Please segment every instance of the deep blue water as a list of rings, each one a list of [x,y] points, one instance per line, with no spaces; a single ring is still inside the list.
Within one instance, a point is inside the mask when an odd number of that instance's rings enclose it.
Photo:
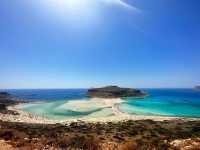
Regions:
[[[149,93],[149,96],[141,99],[129,98],[126,99],[125,103],[121,104],[120,109],[131,114],[146,115],[162,115],[173,116],[196,117],[200,117],[200,92],[192,89],[142,89]],[[53,106],[52,102],[56,101],[55,105],[57,106],[62,104],[67,100],[76,100],[81,99],[85,100],[86,96],[87,89],[38,89],[30,90],[2,90],[8,92],[12,94],[18,98],[29,100],[46,100],[51,101],[50,105],[52,110]],[[75,114],[80,113],[78,112],[74,112]],[[35,106],[32,110],[36,108]],[[90,111],[87,112],[90,113]],[[58,112],[53,112],[56,113]],[[85,112],[80,112],[83,113]]]
[[[31,100],[47,100],[51,101],[64,100],[78,99],[82,99],[82,98],[86,97],[86,95],[87,89],[12,89],[8,90],[0,90],[1,91],[5,91],[11,94],[20,99]]]

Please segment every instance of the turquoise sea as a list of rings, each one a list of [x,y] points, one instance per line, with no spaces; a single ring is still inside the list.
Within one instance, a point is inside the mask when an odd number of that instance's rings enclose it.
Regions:
[[[41,101],[41,103],[32,103],[21,106],[21,109],[41,116],[53,119],[81,118],[82,117],[100,117],[113,116],[111,108],[107,107],[100,107],[102,106],[91,101],[86,95],[87,89],[35,89],[33,90],[29,89],[25,90],[19,89],[21,90],[0,90],[2,91],[6,91],[12,94],[18,98],[23,99],[34,101]],[[126,112],[130,114],[145,115],[159,115],[170,116],[193,117],[200,117],[200,92],[192,89],[142,89],[150,94],[148,97],[138,99],[134,98],[126,98],[123,103],[121,103],[119,107],[121,111]]]
[[[136,114],[141,115],[139,114],[148,115],[158,115],[171,116],[192,117],[200,117],[200,91],[196,91],[192,89],[146,89],[146,90],[150,95],[150,96],[140,99],[127,98],[127,101],[121,105],[121,110],[122,110],[131,114]]]

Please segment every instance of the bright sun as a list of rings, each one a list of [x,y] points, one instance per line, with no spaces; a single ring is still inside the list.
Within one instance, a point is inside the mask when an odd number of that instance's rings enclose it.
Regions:
[[[60,13],[82,15],[88,15],[88,13],[94,13],[100,6],[101,5],[117,5],[123,7],[127,9],[137,9],[132,6],[126,3],[122,0],[45,0],[41,2],[46,6],[52,11],[52,10]]]
[[[115,6],[120,7],[124,9],[132,10],[136,9],[132,6],[126,3],[122,0],[41,0],[34,0],[34,3],[41,8],[42,11],[51,19],[56,19],[55,22],[62,21],[63,23],[63,21],[69,25],[74,26],[82,26],[92,24],[99,25],[99,23],[104,16],[103,16],[106,6],[108,6],[107,8],[111,8],[110,6]]]

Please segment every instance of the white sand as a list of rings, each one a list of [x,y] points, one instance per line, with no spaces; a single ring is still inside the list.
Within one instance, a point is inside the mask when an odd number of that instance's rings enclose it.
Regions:
[[[115,99],[107,99],[97,98],[93,98],[91,99],[86,101],[84,100],[77,100],[69,101],[66,103],[56,108],[59,109],[69,109],[75,111],[86,111],[93,110],[99,108],[109,108],[110,106],[110,108],[115,104],[124,102],[123,101],[123,100],[119,98]]]
[[[119,104],[123,102],[123,100],[119,98],[115,99],[94,98],[90,100],[92,101],[72,101],[67,103],[67,106],[73,107],[74,110],[87,109],[88,109],[94,106],[94,104],[98,107],[102,108],[106,108],[108,107],[112,108],[112,116],[104,117],[95,117],[95,115],[93,115],[85,117],[78,119],[55,120],[52,120],[34,115],[24,111],[20,110],[18,106],[12,106],[8,107],[9,110],[13,110],[19,113],[19,115],[1,114],[0,112],[0,120],[13,122],[17,122],[36,123],[49,124],[60,123],[64,123],[64,124],[77,121],[96,122],[115,122],[129,120],[141,120],[150,119],[155,121],[172,120],[182,119],[187,120],[198,120],[195,118],[185,118],[177,117],[157,116],[151,116],[137,115],[133,115],[126,113],[122,112],[119,108]],[[62,105],[63,108],[66,105]]]

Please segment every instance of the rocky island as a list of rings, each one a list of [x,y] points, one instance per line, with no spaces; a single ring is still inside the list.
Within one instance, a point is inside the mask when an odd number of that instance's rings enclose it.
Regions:
[[[123,88],[116,86],[105,86],[107,87],[97,88],[93,88],[89,89],[87,94],[89,97],[106,98],[116,98],[133,97],[143,97],[147,95],[148,94],[142,91],[137,89],[127,88]]]
[[[195,85],[194,89],[200,91],[200,85],[196,86]]]

